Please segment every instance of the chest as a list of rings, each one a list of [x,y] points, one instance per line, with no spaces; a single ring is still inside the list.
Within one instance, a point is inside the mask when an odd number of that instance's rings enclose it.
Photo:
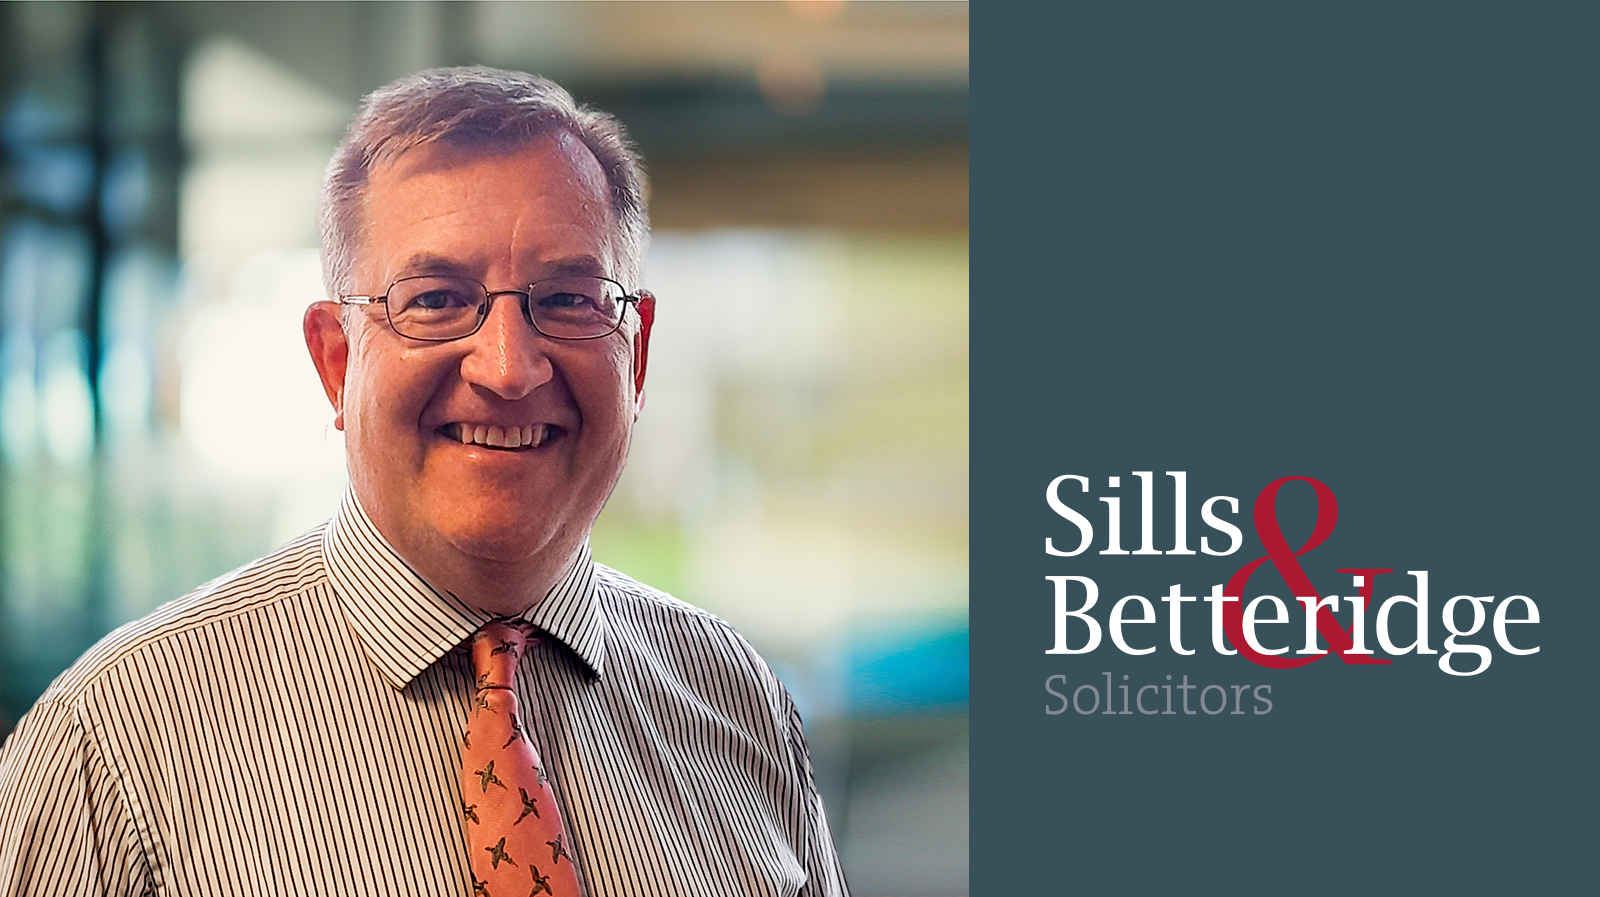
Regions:
[[[400,692],[360,663],[329,663],[319,670],[267,663],[246,680],[199,684],[170,727],[146,731],[123,747],[140,835],[156,877],[170,893],[470,894],[460,788],[461,739],[472,705],[472,677],[464,658],[449,655]],[[735,712],[681,684],[635,678],[622,669],[607,683],[595,684],[561,665],[533,658],[519,671],[520,713],[549,773],[592,897],[673,894],[781,895],[797,893],[804,879],[786,824],[795,801],[781,733],[771,719]]]

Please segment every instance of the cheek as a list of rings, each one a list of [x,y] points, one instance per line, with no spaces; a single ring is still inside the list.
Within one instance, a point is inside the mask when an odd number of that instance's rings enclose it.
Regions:
[[[345,413],[347,424],[356,438],[393,439],[393,433],[386,437],[378,432],[408,425],[416,421],[448,368],[440,359],[380,346],[362,345],[360,353],[354,353],[346,382]]]
[[[381,357],[373,345],[371,328],[362,327],[357,338],[351,341],[345,380],[345,405],[349,416],[360,416],[362,406],[371,401],[373,372]]]
[[[598,370],[594,379],[604,396],[597,396],[597,400],[605,403],[608,417],[616,419],[616,425],[626,429],[633,419],[634,391],[629,353],[625,350],[619,351],[614,350],[608,353],[603,366]]]
[[[611,369],[616,382],[618,391],[625,404],[632,401],[634,389],[633,352],[631,344],[626,341],[611,349],[610,356]]]

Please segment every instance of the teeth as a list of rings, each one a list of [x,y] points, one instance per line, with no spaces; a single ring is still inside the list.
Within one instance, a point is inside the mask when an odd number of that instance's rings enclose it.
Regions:
[[[476,425],[465,423],[454,424],[456,437],[462,444],[476,444],[502,448],[539,447],[547,439],[549,432],[548,425],[536,425],[520,427],[506,427]]]

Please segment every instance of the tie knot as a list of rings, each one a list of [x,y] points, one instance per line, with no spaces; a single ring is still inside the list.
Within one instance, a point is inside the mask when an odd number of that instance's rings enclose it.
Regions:
[[[515,669],[526,645],[532,638],[523,623],[500,620],[495,620],[483,626],[474,636],[471,648],[474,670],[479,688],[488,687],[514,688]]]

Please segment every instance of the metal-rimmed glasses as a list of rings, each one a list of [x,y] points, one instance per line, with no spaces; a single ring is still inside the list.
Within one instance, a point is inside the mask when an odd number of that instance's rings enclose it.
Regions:
[[[607,278],[582,275],[562,276],[535,281],[524,289],[489,291],[484,284],[467,277],[448,275],[422,275],[397,278],[382,296],[347,295],[337,298],[341,305],[384,304],[390,325],[400,336],[423,341],[449,341],[473,335],[486,320],[490,304],[496,296],[519,295],[524,318],[537,332],[549,338],[565,340],[587,340],[607,337],[619,328],[627,305],[650,295],[642,290],[630,296],[620,284]]]

